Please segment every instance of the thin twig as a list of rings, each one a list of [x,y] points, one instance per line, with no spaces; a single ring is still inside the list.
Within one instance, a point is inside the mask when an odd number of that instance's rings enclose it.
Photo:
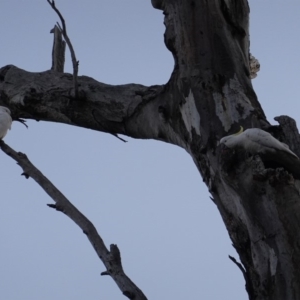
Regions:
[[[233,257],[229,255],[229,258],[232,262],[233,260],[234,265],[235,263],[239,269],[240,269],[244,276],[245,278],[246,272],[244,268],[241,263],[237,262],[237,260]]]
[[[78,98],[78,69],[79,61],[77,61],[74,49],[70,40],[67,34],[67,31],[65,21],[62,15],[55,5],[55,1],[53,0],[47,0],[47,1],[55,12],[56,12],[60,19],[62,24],[62,27],[57,21],[57,25],[61,32],[70,50],[72,60],[73,70],[73,77],[75,94],[75,98]]]
[[[125,143],[129,142],[127,141],[124,139],[123,139],[116,134],[110,133],[117,138]]]
[[[253,288],[251,284],[251,280],[250,280],[246,270],[245,269],[241,263],[237,262],[237,260],[233,257],[229,255],[229,259],[240,269],[243,275],[244,276],[246,289],[249,295],[253,295]]]
[[[20,152],[17,152],[10,147],[3,141],[1,139],[0,144],[1,150],[14,159],[23,170],[23,174],[26,178],[30,177],[36,181],[53,200],[56,204],[48,204],[48,206],[62,212],[77,224],[87,236],[98,256],[105,266],[107,270],[101,273],[104,275],[104,273],[110,275],[116,283],[124,295],[130,299],[141,300],[147,300],[146,296],[143,293],[126,275],[123,270],[120,252],[116,244],[110,245],[110,251],[108,250],[93,224],[66,198],[40,171],[30,162],[26,155]]]
[[[21,123],[27,128],[28,128],[28,125],[26,124],[26,120],[19,118],[13,120],[16,121],[17,121]]]
[[[95,114],[95,110],[92,110],[92,114],[94,118],[94,120],[104,129],[102,130],[114,136],[118,139],[125,143],[129,142],[124,139],[118,136],[118,134],[110,132],[105,126],[102,126],[104,125],[100,122]]]

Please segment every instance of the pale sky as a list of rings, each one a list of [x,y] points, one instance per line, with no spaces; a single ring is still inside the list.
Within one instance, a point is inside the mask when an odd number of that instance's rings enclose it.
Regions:
[[[31,161],[93,222],[107,246],[113,242],[119,246],[125,271],[149,299],[200,299],[209,300],[230,299],[247,300],[243,276],[238,268],[228,259],[228,254],[238,258],[216,207],[209,198],[209,194],[190,156],[181,148],[160,142],[128,139],[128,143],[123,143],[111,135],[85,129],[52,123],[29,121],[29,130],[17,122],[4,140],[16,150],[26,153]],[[76,225],[64,215],[47,207],[52,201],[32,179],[26,180],[21,175],[21,170],[12,159],[0,152],[2,186],[0,206],[0,235],[1,239],[0,272],[0,298],[5,300],[96,299],[115,300],[126,299],[109,276],[99,276],[105,269],[86,237]],[[104,0],[100,1],[56,0],[56,4],[64,15],[68,31],[80,63],[79,74],[89,76],[108,84],[138,83],[146,85],[167,83],[173,67],[173,56],[165,47],[163,40],[164,29],[162,12],[152,8],[151,1],[131,0]],[[257,95],[270,122],[274,124],[273,117],[284,114],[294,117],[299,124],[299,105],[298,94],[300,61],[299,56],[300,0],[251,0],[251,53],[260,61],[261,69],[253,83]],[[50,32],[58,18],[46,1],[1,0],[0,16],[1,22],[0,67],[11,64],[29,71],[45,71],[51,67],[52,36]],[[72,72],[68,49],[66,72]]]

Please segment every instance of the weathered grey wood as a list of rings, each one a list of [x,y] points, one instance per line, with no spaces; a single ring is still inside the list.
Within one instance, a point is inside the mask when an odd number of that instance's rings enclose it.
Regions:
[[[282,115],[274,118],[280,124],[280,128],[283,134],[280,138],[286,143],[287,143],[292,150],[300,157],[300,136],[298,130],[297,125],[294,119],[290,118],[292,117]]]
[[[55,25],[53,29],[49,33],[53,33],[54,37],[53,39],[52,58],[52,65],[51,70],[62,73],[64,72],[65,54],[66,43],[65,42],[62,38],[62,34],[59,29],[57,25]]]
[[[147,87],[136,84],[131,84],[115,86],[101,83],[87,76],[80,76],[78,79],[80,95],[80,99],[75,99],[73,95],[73,89],[72,74],[61,74],[56,72],[48,71],[37,73],[30,73],[10,65],[0,69],[0,76],[1,104],[11,106],[14,118],[20,117],[24,118],[57,122],[78,126],[111,133],[118,133],[140,138],[149,138],[160,139],[159,134],[165,131],[166,124],[159,117],[162,113],[159,111],[160,103],[163,103],[161,97],[163,94],[163,86],[153,86]]]
[[[6,66],[0,70],[0,104],[9,106],[13,113],[13,117],[27,118],[64,123],[116,134],[123,134],[136,138],[147,139],[152,138],[181,146],[191,155],[221,214],[235,248],[245,269],[246,286],[250,299],[263,300],[291,300],[300,299],[300,276],[299,219],[300,213],[299,180],[281,166],[269,165],[264,157],[251,156],[245,151],[224,149],[218,145],[220,138],[237,131],[241,125],[245,128],[257,127],[269,130],[290,146],[293,151],[299,155],[299,136],[295,126],[285,118],[278,119],[282,129],[276,132],[267,120],[254,92],[250,78],[253,74],[249,67],[249,8],[246,0],[203,0],[193,1],[165,0],[151,0],[154,7],[163,10],[165,17],[165,44],[174,56],[175,65],[169,81],[166,85],[149,87],[133,84],[114,86],[104,84],[85,76],[79,77],[79,97],[75,99],[72,82],[72,75],[51,72],[31,73],[19,69],[13,66]]]

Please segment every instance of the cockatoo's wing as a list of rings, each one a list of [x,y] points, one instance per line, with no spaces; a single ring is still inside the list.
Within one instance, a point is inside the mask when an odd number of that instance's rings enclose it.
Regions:
[[[266,155],[268,151],[276,152],[277,151],[283,151],[290,154],[291,155],[298,159],[299,159],[297,155],[291,151],[287,145],[274,138],[272,135],[265,131],[258,128],[251,128],[253,129],[248,129],[245,131],[240,135],[240,140],[242,137],[245,141],[245,145],[246,144],[252,143],[254,145],[247,145],[253,149],[250,150],[256,150],[254,149],[255,147],[258,151],[256,152],[262,152]],[[247,146],[245,147],[247,151]]]
[[[282,142],[281,142],[283,146],[284,146],[289,149],[290,149],[288,145]]]

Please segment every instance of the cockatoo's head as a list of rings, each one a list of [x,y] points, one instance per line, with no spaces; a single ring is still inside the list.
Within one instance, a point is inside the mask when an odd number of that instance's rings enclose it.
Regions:
[[[11,115],[11,111],[6,107],[2,106],[0,106],[0,112],[4,112],[9,114],[10,115]]]
[[[230,141],[231,140],[233,136],[227,136],[223,137],[220,141],[220,144],[224,144],[226,147],[229,140]]]
[[[243,132],[243,128],[244,127],[240,126],[241,127],[239,131],[236,133],[235,134],[223,137],[220,141],[220,144],[223,144],[229,148],[234,145],[235,138]]]

